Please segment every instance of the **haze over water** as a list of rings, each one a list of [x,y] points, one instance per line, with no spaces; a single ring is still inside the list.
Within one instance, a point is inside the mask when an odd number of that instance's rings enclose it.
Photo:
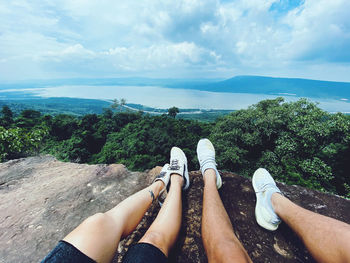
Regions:
[[[40,89],[33,91],[36,95],[44,97],[66,97],[79,98],[109,100],[125,98],[128,103],[134,103],[156,108],[168,108],[174,106],[181,108],[218,109],[223,109],[236,110],[245,108],[262,100],[267,99],[273,99],[277,97],[284,97],[286,101],[295,101],[301,98],[296,96],[283,94],[272,94],[230,93],[224,93],[182,89],[176,89],[153,86],[70,86],[66,85]],[[308,98],[312,101],[320,103],[319,107],[330,112],[350,112],[350,103],[341,100],[322,98]]]

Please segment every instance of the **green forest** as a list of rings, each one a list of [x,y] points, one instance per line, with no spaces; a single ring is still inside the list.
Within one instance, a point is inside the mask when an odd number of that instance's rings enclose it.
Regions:
[[[190,170],[199,169],[196,154],[196,146],[199,139],[206,137],[212,141],[216,149],[218,168],[234,172],[249,178],[258,167],[265,167],[277,180],[290,184],[296,184],[350,198],[350,159],[350,116],[339,113],[332,114],[322,110],[316,104],[304,99],[294,102],[284,102],[283,97],[272,100],[264,100],[246,109],[236,111],[219,118],[213,122],[179,119],[176,112],[159,116],[153,116],[139,112],[119,112],[112,108],[105,108],[101,114],[88,114],[81,116],[66,114],[49,115],[33,109],[25,109],[15,115],[10,106],[3,106],[0,115],[0,161],[40,154],[51,154],[64,161],[84,163],[123,163],[131,170],[144,170],[168,162],[171,146],[179,146],[187,155]]]

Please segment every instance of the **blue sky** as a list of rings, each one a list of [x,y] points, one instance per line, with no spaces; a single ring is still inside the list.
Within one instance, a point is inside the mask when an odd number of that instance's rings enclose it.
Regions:
[[[0,81],[11,80],[83,77],[125,77],[134,76],[162,78],[226,78],[238,75],[258,75],[282,77],[295,77],[342,81],[350,81],[350,0],[175,0],[54,0],[0,0]]]

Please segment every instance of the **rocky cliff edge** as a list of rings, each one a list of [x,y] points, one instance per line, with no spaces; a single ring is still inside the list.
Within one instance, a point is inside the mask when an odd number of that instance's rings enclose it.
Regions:
[[[148,185],[159,171],[160,167],[155,168],[148,172],[130,172],[121,164],[104,165],[92,165],[68,163],[61,162],[50,156],[40,156],[14,160],[0,164],[0,262],[38,262],[67,234],[86,218],[98,212],[103,212],[111,208],[128,196]],[[223,172],[223,186],[219,191],[236,233],[254,262],[314,262],[312,258],[296,235],[283,222],[277,232],[269,232],[259,227],[256,223],[254,215],[255,197],[250,180],[230,172]],[[179,238],[170,256],[170,262],[207,262],[201,239],[200,228],[202,204],[203,183],[200,171],[190,172],[191,184],[189,191],[183,194],[183,221]],[[312,211],[350,223],[350,201],[342,198],[297,186],[287,186],[278,182],[279,187],[286,196],[298,204]],[[120,243],[114,261],[118,262],[130,245],[138,241],[145,232],[156,216],[160,208],[155,202],[150,208],[137,228],[131,235]]]

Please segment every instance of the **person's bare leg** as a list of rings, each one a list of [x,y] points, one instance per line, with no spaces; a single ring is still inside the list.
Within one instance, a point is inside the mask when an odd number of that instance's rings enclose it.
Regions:
[[[182,212],[182,203],[181,198],[182,186],[184,181],[182,177],[176,174],[171,174],[171,183],[169,192],[162,207],[159,212],[155,220],[142,238],[139,242],[142,243],[149,243],[155,246],[161,250],[168,257],[169,251],[174,244],[177,238],[180,228],[181,224]]]
[[[164,183],[161,181],[157,181],[148,187],[138,192],[124,200],[112,209],[104,213],[98,213],[88,218],[64,238],[63,240],[73,245],[88,256],[98,262],[110,262],[118,246],[120,239],[131,233],[136,227],[153,201],[151,191],[156,199],[159,193],[164,187]]]
[[[278,216],[294,230],[303,241],[306,246],[315,259],[319,262],[350,262],[350,225],[332,218],[321,215],[318,214],[305,209],[295,204],[285,197],[278,193],[274,193],[271,198],[272,203],[274,210]]]
[[[224,207],[218,192],[216,182],[216,172],[212,169],[206,169],[203,176],[204,180],[203,211],[202,214],[202,237],[204,245],[209,262],[252,262],[246,251],[234,233],[232,225]]]

